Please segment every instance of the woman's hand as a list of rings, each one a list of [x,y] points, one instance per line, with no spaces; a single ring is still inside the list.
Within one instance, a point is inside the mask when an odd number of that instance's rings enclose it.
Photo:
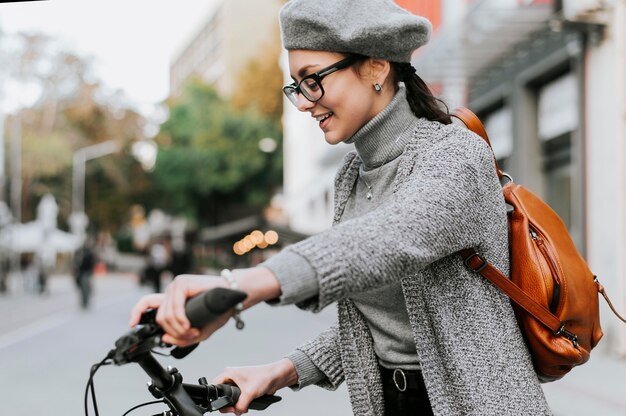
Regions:
[[[232,314],[228,313],[201,329],[192,328],[185,314],[185,304],[187,299],[210,289],[218,287],[230,287],[223,277],[200,275],[179,275],[168,286],[164,294],[155,294],[143,296],[131,311],[130,326],[138,324],[141,315],[147,308],[158,308],[156,320],[166,333],[162,338],[163,342],[184,347],[206,339],[227,322]],[[244,303],[244,308],[249,308],[257,303],[277,297],[281,294],[279,283],[269,269],[258,267],[233,271],[233,277],[237,282],[239,289],[246,293],[247,297]]]
[[[192,328],[185,312],[185,304],[187,299],[210,289],[229,286],[222,277],[199,275],[179,275],[168,286],[164,294],[157,294],[147,295],[141,298],[131,311],[130,326],[138,324],[141,315],[147,308],[158,308],[156,319],[157,323],[165,332],[161,340],[166,343],[181,346],[187,346],[204,340],[228,321],[230,314],[225,314],[217,320],[212,322],[202,329]]]
[[[267,365],[247,367],[228,367],[218,376],[213,380],[213,384],[235,384],[240,388],[241,394],[235,406],[221,409],[221,413],[233,413],[240,415],[247,412],[250,404],[252,400],[265,394],[272,395],[279,389],[296,384],[298,381],[298,376],[295,368],[291,360],[285,358]]]

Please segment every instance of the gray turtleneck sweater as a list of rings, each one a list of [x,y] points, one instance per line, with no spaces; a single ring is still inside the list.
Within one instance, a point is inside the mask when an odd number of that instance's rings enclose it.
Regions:
[[[414,116],[405,97],[405,89],[402,85],[399,91],[389,105],[346,142],[353,143],[362,163],[358,180],[346,205],[341,220],[344,221],[358,217],[376,208],[391,195],[393,182],[398,166],[398,158],[413,135],[411,127]],[[352,294],[351,298],[366,319],[374,341],[374,347],[381,365],[388,368],[419,369],[419,362],[412,337],[408,316],[400,283],[396,282],[364,292]],[[313,293],[317,291],[317,281],[314,271],[307,261],[299,255],[287,251],[278,254],[261,265],[273,271],[280,282],[283,289],[282,301],[298,302],[308,298]],[[300,379],[309,382],[317,382],[316,378],[323,376],[303,353],[297,350],[288,356],[295,363]]]
[[[283,288],[279,304],[295,304],[304,309],[317,311],[337,301],[338,323],[289,354],[298,372],[298,388],[313,383],[332,390],[346,380],[354,414],[380,416],[385,413],[379,364],[414,365],[419,360],[434,415],[550,415],[508,298],[481,276],[468,270],[457,252],[464,248],[473,247],[498,268],[508,274],[508,254],[506,210],[491,151],[480,138],[466,129],[453,125],[445,125],[408,115],[405,94],[402,88],[389,106],[363,127],[353,138],[357,152],[349,152],[336,176],[334,227],[290,246],[263,264],[275,273]],[[415,350],[391,351],[383,344],[406,345],[407,337],[401,333],[406,327],[405,312],[409,318],[410,342]],[[394,287],[401,286],[402,304],[393,301]],[[394,320],[395,328],[382,328],[385,319]],[[372,200],[362,197],[369,191],[366,181],[372,188]]]

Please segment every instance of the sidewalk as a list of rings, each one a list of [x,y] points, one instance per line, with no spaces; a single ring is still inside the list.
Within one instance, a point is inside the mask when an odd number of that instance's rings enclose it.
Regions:
[[[573,370],[561,380],[543,385],[544,391],[555,416],[597,415],[602,416],[626,416],[626,359],[604,355],[600,352],[593,351],[589,362]]]

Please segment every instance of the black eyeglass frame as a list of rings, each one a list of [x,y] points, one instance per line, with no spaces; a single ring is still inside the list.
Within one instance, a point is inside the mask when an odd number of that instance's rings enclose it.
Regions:
[[[350,66],[362,58],[355,56],[350,56],[350,57],[343,59],[312,74],[306,76],[298,83],[295,82],[282,88],[283,92],[290,102],[297,106],[297,103],[295,94],[302,94],[309,102],[317,102],[324,96],[325,92],[321,82],[323,78],[335,72]],[[301,89],[302,83],[309,79],[314,80],[319,87],[321,92],[320,98],[313,98],[309,96],[309,94]]]

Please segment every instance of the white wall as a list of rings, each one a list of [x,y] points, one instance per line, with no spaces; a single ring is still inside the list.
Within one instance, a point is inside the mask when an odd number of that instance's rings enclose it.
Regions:
[[[333,182],[337,166],[327,166],[320,163],[331,147],[326,142],[317,122],[307,113],[299,112],[285,97],[283,114],[284,154],[284,185],[285,207],[290,223],[290,227],[296,231],[308,234],[314,234],[330,227],[332,223]],[[286,51],[281,57],[281,63],[285,76],[284,81],[285,85],[293,82],[289,75]],[[327,191],[329,204],[325,204],[325,195]],[[345,147],[344,143],[336,146]]]
[[[589,48],[586,57],[586,101],[585,105],[586,127],[587,170],[586,174],[587,188],[586,204],[587,212],[587,236],[588,258],[592,271],[598,275],[618,310],[626,312],[626,148],[624,141],[626,137],[626,8],[623,1],[615,2],[605,39],[600,44]],[[626,355],[626,327],[614,317],[601,298],[601,315],[605,338],[602,345],[614,352]]]

